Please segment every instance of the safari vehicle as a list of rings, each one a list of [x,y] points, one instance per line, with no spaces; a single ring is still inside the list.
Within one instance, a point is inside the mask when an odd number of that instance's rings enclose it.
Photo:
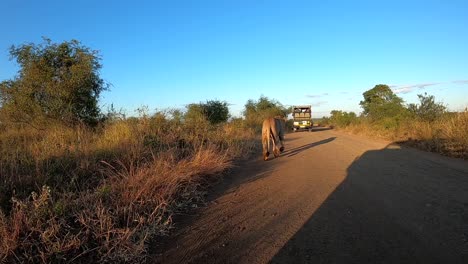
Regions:
[[[294,106],[293,109],[292,113],[293,119],[293,131],[295,132],[301,129],[307,129],[308,131],[312,131],[313,124],[311,112],[311,105],[303,105],[299,106]]]

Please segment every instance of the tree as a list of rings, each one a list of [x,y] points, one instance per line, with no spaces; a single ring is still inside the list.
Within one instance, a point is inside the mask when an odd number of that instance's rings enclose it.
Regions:
[[[340,127],[344,127],[356,122],[357,118],[356,114],[353,112],[347,112],[339,110],[332,110],[330,113],[331,115],[328,121],[333,125]]]
[[[19,65],[18,75],[14,79],[0,82],[0,117],[3,122],[11,122],[24,123],[35,126],[44,126],[54,120],[67,125],[73,125],[77,123],[84,123],[88,125],[95,125],[101,116],[98,101],[101,92],[107,90],[108,86],[98,74],[102,66],[97,52],[86,47],[76,40],[66,41],[59,44],[53,43],[48,39],[44,38],[44,42],[40,44],[25,44],[18,46],[13,45],[10,49],[10,55]]]
[[[261,126],[261,124],[265,118],[278,116],[285,117],[291,112],[291,109],[286,108],[279,102],[273,99],[268,99],[270,98],[261,95],[258,101],[251,100],[250,98],[247,102],[244,109],[243,114],[245,118],[248,125],[252,127],[256,127]]]
[[[227,102],[223,101],[223,102],[216,100],[210,100],[203,104],[202,106],[204,110],[204,113],[207,118],[210,122],[210,123],[215,124],[226,122],[230,116]]]
[[[197,120],[204,119],[208,120],[212,124],[217,124],[228,121],[229,115],[229,111],[227,102],[215,100],[210,100],[205,103],[192,104],[188,105],[187,110],[185,117],[188,120]]]
[[[364,100],[360,102],[360,104],[364,111],[363,112],[364,115],[369,117],[374,120],[378,120],[383,118],[394,117],[398,116],[402,114],[406,111],[403,105],[403,101],[399,96],[395,95],[388,85],[380,84],[375,86],[371,89],[363,93]]]
[[[409,104],[408,107],[411,113],[422,120],[432,122],[441,116],[447,111],[446,107],[441,103],[436,103],[434,95],[429,95],[428,96],[426,92],[424,95],[418,93],[418,97],[420,102],[419,104]]]

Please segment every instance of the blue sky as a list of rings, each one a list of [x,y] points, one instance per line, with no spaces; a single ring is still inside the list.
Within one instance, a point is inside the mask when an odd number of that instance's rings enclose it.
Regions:
[[[0,80],[11,79],[18,69],[14,61],[9,60],[8,50],[10,46],[29,42],[40,43],[43,35],[55,42],[76,39],[91,48],[101,52],[103,68],[100,75],[112,85],[111,90],[102,94],[101,103],[104,109],[112,103],[117,108],[123,108],[131,115],[138,106],[147,105],[150,109],[183,108],[188,104],[216,99],[229,102],[232,115],[239,116],[248,99],[257,99],[262,95],[278,100],[285,105],[312,104],[314,117],[327,116],[332,109],[360,112],[359,102],[363,92],[380,83],[387,84],[408,103],[417,102],[417,95],[426,92],[447,105],[452,110],[463,110],[468,104],[468,1],[247,1],[49,1],[3,0],[0,4],[0,24],[2,35],[0,42]]]

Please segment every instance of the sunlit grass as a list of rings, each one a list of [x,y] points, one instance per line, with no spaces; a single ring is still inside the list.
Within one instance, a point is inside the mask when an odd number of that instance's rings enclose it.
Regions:
[[[79,126],[72,128],[55,125],[40,131],[28,127],[2,128],[0,138],[0,260],[9,262],[120,261],[141,261],[145,255],[147,243],[152,236],[166,234],[171,227],[173,214],[199,202],[203,193],[200,187],[206,176],[217,175],[231,166],[233,160],[248,153],[254,148],[255,134],[240,121],[214,126],[206,122],[182,123],[160,116],[110,122],[94,130]]]
[[[403,121],[397,126],[390,128],[385,128],[378,124],[363,121],[353,123],[348,126],[339,128],[349,132],[403,143],[425,150],[440,153],[444,155],[461,158],[468,159],[468,111],[456,113],[446,115],[432,122],[425,121],[414,119],[408,119]]]

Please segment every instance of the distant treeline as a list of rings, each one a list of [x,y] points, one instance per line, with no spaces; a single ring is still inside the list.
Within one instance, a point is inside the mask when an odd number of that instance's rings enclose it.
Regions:
[[[426,150],[440,153],[446,155],[468,159],[468,115],[468,111],[460,112],[448,112],[446,106],[440,102],[436,102],[435,97],[426,93],[418,95],[419,103],[415,104],[407,104],[390,89],[388,85],[380,84],[363,93],[364,100],[360,102],[363,112],[359,117],[356,113],[337,110],[332,110],[329,117],[323,117],[320,123],[326,125],[350,131],[357,133],[386,139],[407,144]]]

